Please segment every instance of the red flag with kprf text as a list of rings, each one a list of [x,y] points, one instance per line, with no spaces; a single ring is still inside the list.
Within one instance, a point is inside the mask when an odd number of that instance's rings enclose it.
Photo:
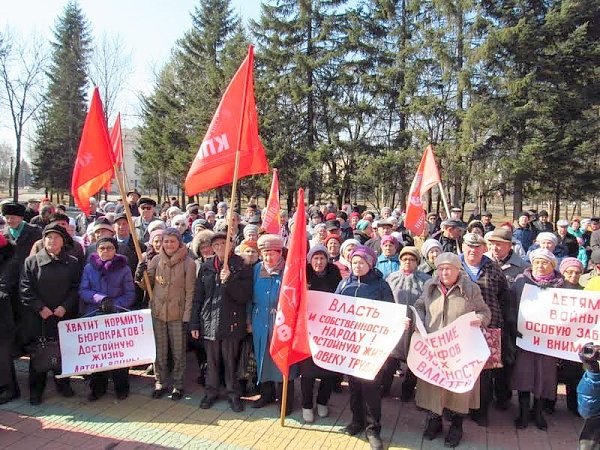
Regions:
[[[405,227],[415,235],[421,235],[425,225],[425,213],[422,201],[422,196],[434,186],[440,183],[440,175],[436,164],[432,146],[428,145],[423,155],[412,183],[409,191],[406,214],[404,221]]]
[[[281,230],[280,217],[280,209],[279,190],[278,173],[277,169],[273,169],[273,177],[269,197],[267,202],[265,216],[263,219],[261,227],[266,233],[273,234],[280,234]]]
[[[249,46],[248,54],[231,81],[224,94],[186,177],[185,184],[186,195],[191,196],[233,182],[236,157],[236,152],[239,151],[239,157],[238,178],[255,174],[268,173],[269,169],[264,149],[258,134],[258,119],[254,95],[253,66],[254,58],[253,47]]]
[[[113,158],[115,163],[117,167],[121,167],[123,160],[123,147],[121,126],[121,122],[120,113],[119,113],[116,118],[113,126],[110,131],[110,139],[112,147],[113,153]],[[107,183],[105,187],[106,191],[110,191],[111,186],[112,182],[112,177]]]
[[[272,339],[270,345],[270,353],[274,362],[284,376],[288,376],[290,366],[311,356],[308,338],[307,324],[306,291],[307,287],[306,278],[307,250],[306,227],[306,219],[303,189],[299,189],[297,202],[298,206],[292,233],[281,286]]]

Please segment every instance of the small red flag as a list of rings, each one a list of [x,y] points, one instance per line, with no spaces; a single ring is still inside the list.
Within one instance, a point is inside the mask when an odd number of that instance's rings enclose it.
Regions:
[[[277,169],[273,169],[273,178],[269,196],[266,207],[266,212],[261,227],[269,234],[281,234],[280,213],[279,188],[278,175]]]
[[[187,175],[185,182],[186,195],[191,196],[233,182],[236,152],[240,153],[238,178],[255,174],[268,173],[269,169],[264,149],[258,134],[258,119],[254,95],[253,66],[254,58],[253,47],[250,46],[247,56],[237,71],[225,92]]]
[[[119,112],[112,127],[110,130],[110,139],[112,147],[114,161],[117,167],[121,167],[123,160],[123,147],[121,125],[121,121],[120,114]],[[106,192],[110,190],[112,183],[112,177],[107,183],[105,187]]]
[[[288,376],[290,366],[311,356],[308,339],[306,308],[306,269],[307,259],[306,218],[304,202],[304,189],[298,189],[298,210],[296,214],[295,225],[291,235],[291,242],[286,261],[281,287],[272,340],[270,344],[270,353],[274,362],[284,376]]]
[[[102,104],[97,86],[94,90],[89,110],[84,125],[72,176],[71,191],[75,202],[86,215],[90,214],[89,198],[99,192],[113,176],[113,153]]]
[[[428,145],[423,155],[410,189],[408,199],[408,204],[404,224],[414,235],[420,235],[423,231],[425,223],[425,213],[422,202],[421,197],[434,186],[438,184],[441,180],[438,169],[436,164],[432,146]]]

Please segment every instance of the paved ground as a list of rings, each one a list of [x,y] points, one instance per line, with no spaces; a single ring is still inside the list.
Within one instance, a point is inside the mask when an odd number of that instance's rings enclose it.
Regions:
[[[132,394],[125,401],[117,401],[111,392],[98,402],[91,404],[86,399],[88,388],[84,379],[75,379],[72,384],[78,395],[70,399],[59,397],[50,381],[42,405],[36,408],[29,405],[26,384],[27,361],[22,359],[18,364],[19,378],[25,395],[19,400],[0,406],[0,448],[13,450],[24,449],[64,450],[73,449],[87,450],[102,449],[263,449],[276,450],[333,449],[356,450],[369,448],[366,439],[346,437],[338,431],[350,420],[348,393],[334,394],[330,402],[330,418],[319,419],[311,426],[302,422],[299,406],[299,383],[296,389],[297,409],[286,421],[286,427],[280,427],[276,406],[257,410],[249,407],[241,414],[231,413],[225,401],[218,402],[209,410],[200,410],[198,406],[203,389],[194,382],[196,373],[190,357],[188,369],[189,376],[185,398],[177,403],[166,397],[159,400],[151,400],[152,378],[137,372],[132,377]],[[581,420],[573,417],[567,410],[561,394],[555,415],[548,417],[549,427],[548,432],[542,432],[533,427],[517,432],[512,423],[516,410],[515,405],[507,412],[492,411],[492,424],[487,430],[466,419],[464,428],[465,434],[459,449],[488,450],[514,449],[531,450],[575,450]],[[391,398],[384,399],[382,436],[389,449],[417,449],[430,450],[443,448],[443,439],[423,441],[421,437],[425,415],[412,404],[401,403],[394,395],[401,383],[399,377],[394,384]]]

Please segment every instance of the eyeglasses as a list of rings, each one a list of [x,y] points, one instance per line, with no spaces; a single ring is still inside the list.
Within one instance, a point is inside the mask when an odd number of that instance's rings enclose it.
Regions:
[[[401,262],[415,262],[418,261],[414,258],[403,258],[402,257]]]
[[[114,246],[101,246],[96,248],[98,249],[96,250],[101,251],[114,251],[116,250]]]
[[[150,210],[154,208],[150,206],[149,206],[141,206],[140,209],[145,210]]]

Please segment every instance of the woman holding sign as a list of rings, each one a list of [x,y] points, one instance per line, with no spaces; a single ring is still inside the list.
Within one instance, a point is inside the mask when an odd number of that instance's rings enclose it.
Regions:
[[[547,430],[547,423],[543,415],[543,408],[546,400],[554,400],[556,396],[557,370],[557,358],[531,352],[518,348],[512,378],[512,388],[518,391],[519,403],[519,415],[515,421],[516,428],[521,429],[528,427],[530,412],[531,392],[534,398],[532,416],[537,427],[541,430]],[[518,306],[525,285],[530,284],[542,288],[560,288],[564,286],[564,278],[556,269],[558,260],[550,250],[539,248],[530,253],[532,266],[517,277],[511,288],[511,305],[513,305],[512,324],[515,336],[520,334],[517,330],[518,312]]]
[[[351,376],[349,377],[350,397],[350,405],[352,413],[352,422],[343,429],[344,434],[354,436],[364,430],[372,450],[384,449],[380,434],[382,383],[384,368],[382,368],[372,381]],[[351,268],[352,272],[349,278],[341,281],[336,290],[337,294],[390,302],[395,302],[389,285],[384,281],[382,275],[375,267],[377,257],[374,251],[368,247],[360,245],[350,255]]]
[[[491,311],[484,301],[479,287],[476,283],[472,282],[467,275],[461,272],[461,260],[459,256],[453,253],[445,252],[436,257],[435,261],[436,269],[436,275],[425,284],[422,294],[415,304],[415,308],[427,331],[432,332],[443,328],[465,314],[472,312],[476,313],[478,319],[470,324],[477,327],[487,326],[491,318]],[[417,383],[416,405],[428,411],[427,423],[424,433],[426,439],[433,440],[443,432],[442,414],[445,410],[449,412],[451,417],[451,425],[445,438],[445,445],[449,447],[456,447],[462,439],[462,429],[463,415],[468,414],[470,409],[479,409],[479,380],[471,391],[464,393],[455,393],[420,379]]]

